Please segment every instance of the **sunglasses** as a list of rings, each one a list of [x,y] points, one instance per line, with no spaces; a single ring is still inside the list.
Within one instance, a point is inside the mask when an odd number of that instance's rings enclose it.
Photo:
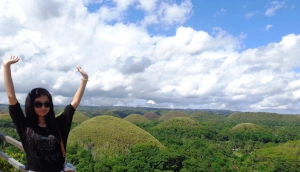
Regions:
[[[52,104],[51,102],[45,102],[43,103],[39,101],[35,102],[34,103],[34,107],[37,108],[42,108],[43,104],[45,108],[50,108]]]

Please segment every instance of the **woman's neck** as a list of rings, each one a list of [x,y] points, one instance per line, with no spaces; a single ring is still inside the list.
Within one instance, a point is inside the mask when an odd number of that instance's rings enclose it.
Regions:
[[[39,117],[38,121],[39,120],[38,126],[42,127],[46,127],[46,125],[45,118],[43,117]]]

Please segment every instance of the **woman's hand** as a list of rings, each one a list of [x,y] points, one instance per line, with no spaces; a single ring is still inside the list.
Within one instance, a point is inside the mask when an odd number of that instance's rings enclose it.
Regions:
[[[10,65],[16,63],[20,60],[19,57],[13,56],[10,57],[10,58],[3,61],[3,66],[8,65]]]
[[[80,85],[74,96],[72,101],[71,104],[74,108],[75,109],[77,108],[80,103],[82,97],[84,93],[85,88],[88,80],[88,76],[84,70],[79,66],[78,65],[77,69],[81,74],[83,77]]]
[[[10,105],[15,105],[17,103],[17,99],[15,93],[14,87],[12,79],[10,65],[18,62],[19,60],[19,58],[15,56],[11,56],[9,59],[5,60],[3,60],[3,64],[4,82],[5,86],[7,95],[8,96],[8,100]]]
[[[78,65],[77,69],[81,74],[82,75],[84,80],[88,80],[88,76],[84,70],[79,66]]]

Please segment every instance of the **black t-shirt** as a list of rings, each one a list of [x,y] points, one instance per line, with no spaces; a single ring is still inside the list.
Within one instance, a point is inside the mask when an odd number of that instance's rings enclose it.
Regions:
[[[27,121],[21,108],[19,102],[15,105],[10,105],[9,108],[10,115],[15,125],[16,129],[18,133],[24,149],[26,156],[27,163],[26,164],[26,169],[38,172],[59,172],[63,170],[64,158],[62,154],[59,138],[54,136],[55,134],[51,132],[48,128],[40,127],[33,128],[29,128]],[[67,105],[65,108],[63,113],[55,119],[61,135],[65,147],[66,149],[67,140],[70,129],[71,128],[72,120],[75,110],[72,105]],[[29,143],[29,139],[25,133],[29,131],[35,134],[34,152],[31,146],[33,145]],[[49,137],[53,137],[50,140]]]

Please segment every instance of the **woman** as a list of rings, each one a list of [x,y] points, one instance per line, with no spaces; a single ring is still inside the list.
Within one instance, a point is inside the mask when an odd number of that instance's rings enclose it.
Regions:
[[[77,69],[83,77],[79,87],[73,98],[71,104],[66,106],[63,112],[60,116],[56,117],[55,116],[51,94],[44,88],[36,88],[28,93],[25,103],[25,117],[16,97],[10,69],[11,65],[18,62],[20,58],[12,56],[8,59],[3,61],[4,77],[4,81],[8,98],[10,115],[14,123],[25,151],[27,163],[26,164],[26,169],[30,171],[41,172],[59,172],[63,170],[63,166],[65,159],[62,152],[61,140],[65,149],[74,113],[80,102],[84,92],[88,79],[88,75],[79,66]]]

